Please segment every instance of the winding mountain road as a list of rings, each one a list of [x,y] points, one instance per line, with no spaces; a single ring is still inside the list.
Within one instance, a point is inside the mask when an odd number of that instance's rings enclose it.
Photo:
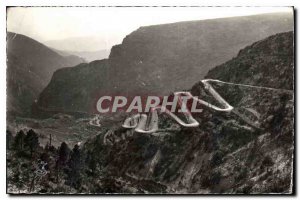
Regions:
[[[278,90],[286,92],[294,92],[289,90],[258,86],[249,85],[245,84],[241,84],[226,82],[214,79],[205,79],[201,81],[203,83],[204,87],[223,107],[223,108],[217,106],[198,98],[193,96],[190,92],[175,92],[174,95],[178,97],[179,101],[179,105],[184,109],[186,108],[186,104],[182,100],[181,96],[183,95],[187,96],[191,98],[198,103],[203,105],[213,110],[221,112],[231,112],[235,114],[244,121],[251,126],[256,128],[260,128],[258,122],[254,122],[244,115],[238,111],[225,100],[212,86],[209,82],[215,82],[232,85],[255,88],[271,90]],[[163,106],[158,106],[154,108],[148,115],[144,114],[137,114],[133,116],[126,119],[123,124],[122,127],[131,129],[135,129],[136,132],[145,133],[152,133],[158,131],[158,110],[163,111],[173,119],[182,126],[187,127],[195,127],[199,126],[199,122],[195,120],[190,112],[185,112],[183,113],[187,121],[187,123],[182,120]],[[253,109],[250,113],[253,113],[256,118],[259,118],[259,113]]]
[[[100,124],[101,119],[100,115],[95,115],[94,118],[92,118],[89,122],[90,125],[92,126],[101,127],[101,122]]]

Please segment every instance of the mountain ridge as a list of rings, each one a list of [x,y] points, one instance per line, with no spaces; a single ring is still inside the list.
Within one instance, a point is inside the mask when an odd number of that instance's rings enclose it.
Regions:
[[[63,57],[53,51],[43,44],[27,36],[11,32],[7,32],[7,99],[8,104],[7,109],[8,113],[13,113],[27,116],[30,115],[31,105],[38,97],[39,94],[49,82],[52,76],[52,74],[56,69],[73,66],[83,61],[81,58],[74,56]]]
[[[164,25],[156,25],[140,28],[128,35],[124,38],[122,44],[113,46],[107,62],[109,66],[105,72],[109,78],[105,78],[105,80],[98,89],[98,94],[109,94],[111,93],[123,95],[144,95],[148,94],[167,95],[173,91],[189,89],[193,84],[201,79],[203,79],[208,70],[234,57],[240,49],[252,43],[279,32],[285,32],[289,30],[293,30],[293,16],[285,14],[275,14],[247,16],[242,17],[211,19],[202,21],[182,22]],[[54,107],[58,110],[70,109],[70,103],[55,107],[55,101],[45,103],[43,95],[50,96],[54,95],[54,91],[58,98],[63,98],[64,93],[60,87],[50,91],[44,90],[37,104],[41,104],[44,107]],[[78,98],[79,91],[69,88],[68,90],[74,101]],[[94,105],[78,105],[74,106],[83,112],[83,108],[93,107]],[[85,90],[89,96],[95,92],[88,89],[84,88],[79,85],[80,90]],[[100,66],[97,73],[102,74]],[[92,80],[95,75],[91,73],[90,75]],[[55,84],[53,79],[50,84]],[[93,104],[94,101],[88,103]]]

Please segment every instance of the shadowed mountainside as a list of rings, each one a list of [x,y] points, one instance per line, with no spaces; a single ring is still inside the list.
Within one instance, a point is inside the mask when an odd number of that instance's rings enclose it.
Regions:
[[[101,167],[103,174],[110,174],[106,177],[100,177],[105,180],[109,179],[110,185],[109,189],[115,192],[129,192],[136,191],[140,193],[147,191],[153,193],[247,193],[292,193],[291,181],[292,177],[294,124],[293,109],[293,90],[281,90],[281,87],[290,89],[294,86],[283,81],[293,79],[293,41],[292,32],[274,35],[241,50],[237,57],[211,70],[208,77],[216,77],[224,81],[230,72],[232,80],[237,81],[246,74],[234,72],[247,67],[247,71],[252,71],[251,75],[247,75],[245,83],[249,83],[261,87],[257,88],[240,85],[234,85],[223,83],[215,83],[211,85],[235,108],[231,113],[221,113],[205,107],[203,112],[194,116],[201,126],[194,128],[179,127],[171,118],[160,115],[159,132],[151,134],[136,133],[133,129],[116,128],[116,127],[105,130],[85,144],[83,149],[87,154],[92,156]],[[194,85],[191,91],[194,95],[204,98],[209,95],[201,82]],[[252,127],[236,114],[238,112],[250,115],[259,124],[259,128]],[[273,87],[269,81],[262,82],[260,78],[265,72],[266,65],[271,72],[268,77],[279,90],[272,90],[263,87]],[[141,190],[143,183],[151,182],[161,185],[152,191],[146,189]],[[95,184],[100,178],[96,177],[87,187],[96,190],[100,186]],[[230,64],[234,62],[238,69],[233,69]],[[276,70],[279,65],[283,69],[282,73]],[[132,186],[136,181],[140,184]],[[267,56],[272,54],[272,60]],[[248,59],[254,57],[257,59]]]
[[[34,107],[35,111],[39,113],[47,113],[54,114],[58,112],[63,112],[72,114],[76,114],[78,112],[86,113],[96,108],[91,105],[96,105],[97,93],[95,93],[104,86],[110,80],[108,76],[109,65],[107,60],[102,60],[98,61],[94,61],[88,64],[83,63],[75,67],[69,68],[64,68],[56,71],[53,75],[51,83],[45,88],[40,95],[38,103]]]
[[[7,110],[10,114],[16,114],[22,116],[30,114],[31,104],[37,99],[39,94],[49,82],[52,76],[53,72],[60,68],[73,66],[85,61],[77,56],[70,55],[70,56],[63,57],[44,45],[26,36],[10,32],[7,32],[7,103],[8,101]]]
[[[198,21],[182,22],[170,24],[142,27],[125,37],[122,44],[113,47],[109,58],[111,66],[111,76],[118,77],[111,84],[110,88],[115,88],[116,91],[122,93],[126,92],[134,94],[152,92],[165,95],[173,91],[181,90],[190,88],[192,84],[201,79],[207,74],[208,70],[230,59],[236,55],[240,49],[257,41],[274,34],[293,30],[293,19],[292,14],[276,13],[271,14],[215,19]]]
[[[288,32],[274,35],[263,40],[256,42],[240,51],[236,57],[229,61],[210,70],[205,77],[206,78],[216,79],[229,82],[254,85],[253,84],[262,85],[266,87],[271,87],[275,88],[293,90],[293,86],[294,78],[293,73],[294,69],[293,56],[294,53],[292,48],[293,44],[293,32]]]
[[[148,94],[165,95],[173,91],[186,89],[191,87],[191,85],[203,78],[209,69],[230,59],[237,54],[240,49],[254,42],[276,33],[293,30],[293,15],[286,13],[271,14],[204,20],[142,27],[125,37],[122,43],[113,47],[107,63],[106,71],[103,72],[102,64],[97,68],[95,63],[81,65],[82,68],[88,68],[91,64],[93,71],[86,70],[86,84],[77,80],[82,80],[77,65],[76,70],[66,69],[69,73],[65,73],[63,68],[56,73],[63,73],[65,79],[71,81],[58,80],[59,75],[55,75],[50,83],[40,96],[37,106],[46,110],[50,108],[59,112],[63,112],[69,110],[84,112],[91,112],[86,108],[94,108],[96,100],[87,102],[81,101],[80,98],[90,99],[98,95],[94,94],[115,94],[135,96]],[[95,80],[99,75],[105,74],[107,75],[97,82],[88,81]],[[61,104],[66,95],[71,100]],[[52,96],[56,96],[56,99],[50,100]],[[73,82],[69,77],[74,77]],[[89,97],[84,97],[84,95],[89,95]],[[97,83],[97,87],[93,86]]]

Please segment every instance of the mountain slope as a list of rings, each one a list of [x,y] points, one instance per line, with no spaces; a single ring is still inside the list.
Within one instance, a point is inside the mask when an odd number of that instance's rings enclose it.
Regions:
[[[209,69],[230,59],[237,54],[240,49],[256,41],[264,38],[275,33],[293,30],[293,15],[284,13],[277,13],[261,15],[216,19],[150,26],[146,27],[142,27],[125,37],[122,44],[113,47],[108,60],[109,67],[106,73],[109,80],[98,86],[98,94],[104,94],[111,93],[123,95],[140,95],[147,94],[166,95],[173,91],[186,89],[191,87],[194,83],[203,78]],[[76,104],[82,96],[79,96],[77,90],[66,85],[62,87],[55,83],[61,81],[54,77],[50,83],[51,90],[45,89],[41,95],[37,104],[46,108],[54,108],[58,111],[67,109],[68,110],[72,109],[72,104]],[[45,97],[56,96],[63,98],[67,89],[71,101],[63,105],[57,105],[55,101],[46,101]],[[94,106],[95,101],[89,101],[83,107],[76,105],[74,106],[80,110],[73,111],[86,111],[85,108]],[[82,86],[81,89],[87,91],[87,95],[96,92]],[[89,77],[94,80],[97,74],[92,72]],[[97,73],[102,74],[100,64]],[[74,75],[69,74],[69,76],[80,76],[79,74]],[[57,73],[64,73],[62,70]],[[53,85],[57,86],[55,89]]]
[[[87,113],[88,111],[92,111],[93,105],[97,105],[95,101],[99,94],[97,93],[102,86],[106,84],[110,80],[107,74],[109,67],[107,60],[102,60],[98,61],[94,61],[90,63],[83,63],[74,67],[60,69],[54,72],[51,83],[41,92],[38,103],[36,104],[34,108],[37,113],[35,114],[46,112],[53,113],[64,112],[68,113],[73,114],[77,112]]]
[[[209,69],[230,59],[237,54],[240,49],[252,43],[274,34],[293,30],[293,19],[291,14],[278,13],[274,14],[269,14],[239,17],[206,20],[142,27],[129,35],[124,39],[121,45],[113,47],[109,58],[111,65],[111,75],[119,77],[113,83],[111,88],[117,88],[116,90],[121,93],[127,91],[130,93],[138,93],[142,91],[163,94],[167,94],[172,91],[186,89],[190,88],[191,85],[206,75]],[[126,86],[131,84],[131,88]]]
[[[241,50],[237,56],[231,60],[210,70],[205,78],[218,79],[223,81],[253,85],[254,83],[262,86],[269,87],[292,90],[294,78],[293,73],[294,69],[293,56],[293,48],[289,48],[293,43],[293,32],[288,32],[274,35],[263,40],[255,43]],[[276,79],[273,78],[276,73]]]
[[[230,113],[217,112],[205,107],[203,112],[194,116],[201,126],[194,128],[187,128],[178,126],[175,121],[162,115],[160,117],[159,132],[152,134],[135,133],[133,129],[115,128],[104,130],[95,138],[89,140],[84,146],[84,151],[95,159],[101,170],[96,173],[109,174],[103,177],[96,177],[87,184],[92,192],[100,187],[97,183],[109,179],[110,185],[107,189],[116,192],[125,192],[135,191],[139,193],[146,191],[153,193],[165,192],[170,193],[253,193],[257,194],[266,193],[291,193],[293,189],[292,182],[293,174],[292,170],[293,162],[294,142],[293,91],[282,89],[292,87],[289,83],[285,84],[282,80],[290,80],[293,76],[293,37],[292,32],[274,35],[247,47],[241,51],[237,57],[211,70],[207,77],[217,77],[224,81],[231,73],[230,80],[236,81],[246,79],[245,83],[250,83],[258,87],[252,87],[241,85],[233,85],[226,83],[216,83],[211,85],[234,107],[234,111]],[[259,124],[259,128],[252,127],[235,113],[239,112],[246,116],[247,112]],[[203,98],[207,92],[201,83],[196,83],[192,89],[192,93]],[[264,73],[268,65],[268,70],[276,72],[279,65],[284,73],[272,73],[267,76],[273,82],[263,81],[259,78]],[[150,191],[142,186],[150,181],[161,186]],[[246,75],[234,71],[242,69],[245,63],[252,75]],[[278,88],[278,90],[268,89],[263,86]],[[272,60],[267,56],[272,54]],[[287,58],[282,58],[283,53]],[[258,59],[249,59],[253,57]]]
[[[26,36],[19,34],[8,32],[7,35],[7,103],[8,101],[7,111],[12,114],[27,115],[30,113],[31,105],[37,98],[39,94],[49,82],[54,71],[60,68],[74,66],[84,61],[80,58],[75,56],[69,56],[65,57],[61,56],[44,45]]]

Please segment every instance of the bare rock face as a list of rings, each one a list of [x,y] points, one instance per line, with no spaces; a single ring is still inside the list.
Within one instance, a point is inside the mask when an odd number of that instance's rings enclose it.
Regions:
[[[291,15],[280,13],[251,16],[195,21],[161,25],[142,27],[125,37],[122,44],[114,46],[106,63],[107,67],[103,67],[101,62],[97,63],[93,62],[89,64],[78,66],[73,70],[66,69],[67,72],[60,70],[55,75],[48,86],[41,94],[37,105],[46,109],[52,109],[61,112],[68,110],[86,112],[90,112],[89,108],[93,107],[94,101],[82,103],[80,99],[92,99],[95,93],[101,94],[106,93],[123,94],[132,96],[148,94],[165,95],[177,90],[182,90],[190,88],[194,83],[204,78],[208,71],[214,67],[230,59],[236,55],[240,49],[256,41],[263,39],[268,36],[281,32],[293,30],[293,19]],[[80,67],[84,68],[84,70],[91,68],[91,73],[85,73],[88,77],[86,80],[80,79],[82,85],[77,84],[78,80],[70,78],[73,77],[80,77],[81,72]],[[98,84],[98,88],[90,87],[91,80],[95,80],[98,76],[103,80],[97,80],[92,84]],[[55,99],[51,100],[50,96],[56,96],[60,99]],[[64,81],[57,78],[62,77],[70,81]],[[104,73],[106,77],[102,76]],[[87,92],[82,93],[83,90]],[[61,76],[59,74],[65,74]]]

